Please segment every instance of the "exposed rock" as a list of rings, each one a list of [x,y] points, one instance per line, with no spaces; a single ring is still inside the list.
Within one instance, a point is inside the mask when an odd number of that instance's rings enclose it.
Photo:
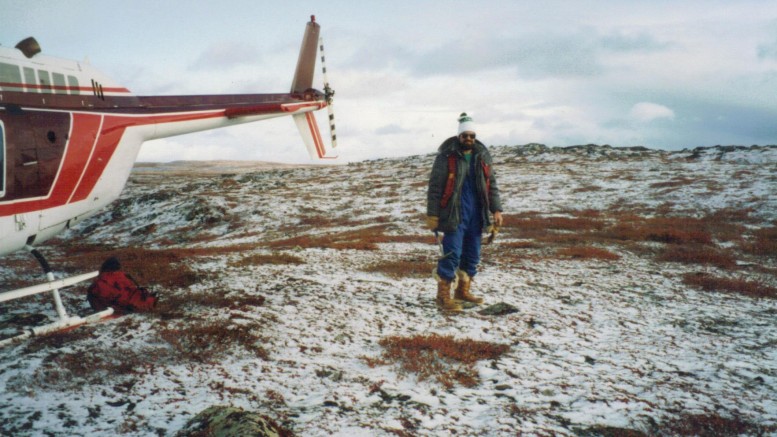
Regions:
[[[520,156],[546,153],[550,150],[546,145],[542,144],[534,143],[530,143],[530,144],[515,146],[514,150],[516,154]]]
[[[201,224],[214,225],[223,221],[227,213],[225,207],[211,205],[201,199],[197,199],[191,207],[191,209],[187,212],[185,217],[187,221],[195,221],[201,223]]]
[[[267,437],[278,437],[291,434],[280,427],[267,417],[256,413],[248,412],[240,408],[229,406],[212,406],[198,414],[187,422],[183,429],[176,433],[175,437],[197,437],[201,436],[224,437],[240,437],[244,436]]]
[[[539,155],[548,153],[558,155],[570,155],[585,156],[597,158],[616,158],[620,156],[624,157],[647,156],[647,155],[664,153],[663,151],[651,149],[643,146],[619,147],[614,147],[607,144],[603,145],[591,144],[560,147],[549,147],[543,144],[533,143],[523,145],[518,145],[513,148],[515,154],[519,156]]]
[[[470,309],[479,307],[479,304],[473,303],[474,302],[462,301],[458,301],[461,305],[463,309]]]
[[[518,312],[517,308],[511,305],[506,303],[501,302],[496,304],[489,306],[478,312],[480,313],[478,314],[485,315],[502,316]]]
[[[594,426],[594,427],[583,429],[579,429],[575,430],[575,434],[580,437],[645,437],[649,435],[641,431],[632,429],[604,426]]]

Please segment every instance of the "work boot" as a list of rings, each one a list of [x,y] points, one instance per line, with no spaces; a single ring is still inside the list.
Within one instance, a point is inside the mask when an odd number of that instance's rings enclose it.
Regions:
[[[446,311],[458,312],[463,311],[462,305],[450,298],[451,286],[451,282],[445,280],[441,278],[438,281],[437,303],[441,310]]]
[[[484,299],[478,296],[472,295],[470,291],[472,281],[470,276],[465,272],[457,269],[456,274],[458,278],[458,283],[454,295],[454,299],[472,303],[479,305],[483,303]]]

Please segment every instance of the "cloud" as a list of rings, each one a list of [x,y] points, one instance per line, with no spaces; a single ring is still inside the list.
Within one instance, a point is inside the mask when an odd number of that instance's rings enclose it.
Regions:
[[[416,75],[455,75],[504,68],[513,68],[519,77],[530,80],[553,78],[587,78],[604,74],[606,69],[601,60],[603,55],[614,56],[634,53],[641,54],[661,52],[672,47],[671,43],[660,41],[647,32],[633,33],[621,31],[603,35],[595,29],[580,28],[568,31],[539,31],[518,35],[497,37],[487,36],[456,40],[412,56],[408,51],[402,54]]]
[[[391,135],[409,133],[409,130],[397,124],[390,124],[376,129],[375,133],[379,135]]]
[[[362,44],[355,48],[345,61],[341,62],[342,66],[360,70],[376,70],[381,71],[390,68],[404,68],[415,56],[413,52],[407,48],[392,42],[379,38],[369,38],[367,39],[362,39]]]
[[[598,74],[601,70],[598,60],[596,46],[590,37],[573,34],[548,35],[542,34],[534,34],[519,37],[499,38],[488,37],[465,40],[457,40],[420,54],[414,59],[412,69],[417,75],[451,75],[503,68],[514,68],[519,76],[530,79],[557,77],[589,76]]]
[[[675,115],[673,110],[665,106],[658,104],[647,102],[642,102],[634,105],[629,112],[630,118],[643,123],[647,123],[659,119],[674,119]]]
[[[261,53],[257,46],[243,42],[221,42],[207,47],[191,65],[190,68],[194,70],[205,69],[228,69],[239,65],[261,63],[262,59]]]
[[[757,54],[759,59],[764,60],[769,59],[773,60],[777,60],[777,21],[773,21],[769,27],[769,33],[771,34],[771,38],[769,38],[764,42],[758,45],[757,50]]]
[[[623,32],[619,32],[605,36],[600,39],[600,43],[602,48],[616,52],[654,52],[664,50],[671,47],[672,43],[660,42],[651,35],[647,33],[643,32],[636,34],[627,34]]]
[[[758,46],[758,55],[759,59],[768,59],[777,60],[777,38],[775,38],[775,41],[768,43],[762,44]]]

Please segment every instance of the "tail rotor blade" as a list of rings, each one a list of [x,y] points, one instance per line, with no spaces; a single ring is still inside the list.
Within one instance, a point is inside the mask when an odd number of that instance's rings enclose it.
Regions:
[[[320,51],[324,84],[324,90],[326,98],[329,122],[332,149],[337,147],[337,146],[334,111],[333,110],[333,99],[335,92],[330,86],[327,76],[327,70],[325,60],[325,55],[323,42],[323,38],[319,38],[319,47]]]

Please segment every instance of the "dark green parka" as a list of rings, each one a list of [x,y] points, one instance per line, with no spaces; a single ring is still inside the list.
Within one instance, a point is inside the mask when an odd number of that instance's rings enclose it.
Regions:
[[[432,168],[429,182],[427,200],[427,215],[439,217],[438,230],[445,232],[455,231],[461,221],[461,192],[465,177],[470,168],[464,156],[458,137],[454,136],[443,142],[440,146]],[[498,187],[492,165],[492,159],[487,149],[481,142],[476,140],[472,150],[472,158],[475,163],[474,167],[477,174],[476,187],[481,203],[482,222],[485,230],[491,223],[490,214],[502,210]]]

